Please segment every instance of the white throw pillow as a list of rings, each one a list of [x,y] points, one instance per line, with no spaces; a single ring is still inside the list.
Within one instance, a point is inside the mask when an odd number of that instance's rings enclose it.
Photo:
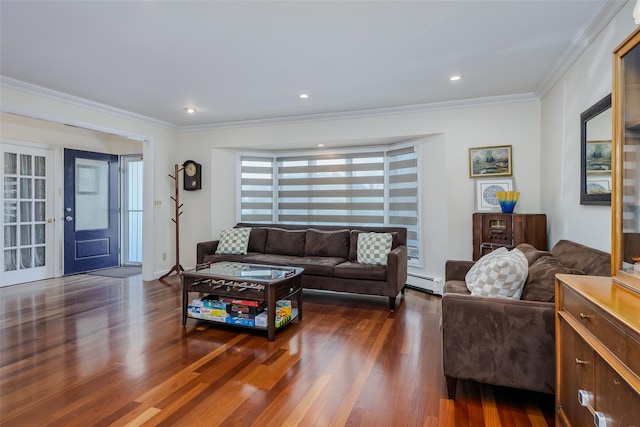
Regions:
[[[250,232],[251,232],[251,228],[230,228],[222,231],[217,248],[215,252],[217,254],[247,254],[247,250]]]
[[[465,276],[465,280],[467,288],[471,292],[473,291],[474,285],[477,279],[486,266],[493,262],[494,259],[503,255],[509,251],[504,247],[499,248],[481,257],[470,269]]]
[[[519,249],[514,249],[509,252],[493,258],[481,271],[474,283],[471,294],[488,297],[499,297],[504,298],[519,299],[522,293],[528,272],[528,262],[526,257]]]
[[[388,254],[391,250],[392,246],[392,235],[389,233],[362,233],[358,234],[357,249],[357,261],[362,264],[381,265],[386,265]]]

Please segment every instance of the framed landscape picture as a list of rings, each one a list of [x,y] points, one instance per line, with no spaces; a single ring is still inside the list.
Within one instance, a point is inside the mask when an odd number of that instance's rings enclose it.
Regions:
[[[513,179],[492,179],[480,180],[480,179],[476,181],[476,196],[477,212],[495,211],[500,211],[500,205],[495,192],[502,191],[513,191]]]
[[[512,145],[499,146],[479,147],[469,149],[469,165],[471,178],[486,177],[512,176]]]
[[[612,148],[612,141],[587,141],[586,146],[586,155],[585,157],[587,174],[611,174]]]

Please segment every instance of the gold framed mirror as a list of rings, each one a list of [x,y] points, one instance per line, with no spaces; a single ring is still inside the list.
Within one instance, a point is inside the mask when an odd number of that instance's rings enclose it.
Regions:
[[[614,50],[614,81],[612,97],[613,127],[613,166],[612,231],[612,273],[615,277],[616,281],[640,290],[640,27]]]

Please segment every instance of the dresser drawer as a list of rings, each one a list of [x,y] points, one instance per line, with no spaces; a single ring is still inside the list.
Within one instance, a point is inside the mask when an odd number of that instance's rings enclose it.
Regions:
[[[624,359],[623,361],[635,374],[636,376],[640,377],[640,342],[636,341],[635,339],[628,335],[627,338],[627,355],[626,362]]]
[[[562,292],[562,301],[563,309],[565,310],[588,330],[623,362],[627,361],[627,337],[624,332],[603,317],[605,313],[597,308],[588,301],[567,287],[563,287]]]
[[[640,419],[640,397],[631,386],[606,363],[600,357],[596,357],[595,364],[596,381],[594,410],[604,414],[607,421],[607,426],[637,426]]]
[[[561,318],[559,322],[559,333],[562,338],[558,349],[565,357],[561,358],[560,363],[557,369],[563,376],[563,380],[560,384],[557,397],[558,410],[562,412],[567,419],[572,421],[575,426],[587,426],[593,424],[593,416],[586,407],[582,406],[578,401],[578,390],[584,390],[590,395],[590,406],[595,403],[593,398],[595,391],[595,354],[592,348]]]

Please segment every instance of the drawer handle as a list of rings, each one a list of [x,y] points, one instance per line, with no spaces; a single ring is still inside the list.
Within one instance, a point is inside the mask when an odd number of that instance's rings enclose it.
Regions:
[[[582,360],[578,358],[576,358],[575,361],[576,364],[579,365],[584,364],[588,364],[588,361]]]
[[[588,319],[590,316],[581,312],[579,315],[580,318],[584,320],[584,319]]]

